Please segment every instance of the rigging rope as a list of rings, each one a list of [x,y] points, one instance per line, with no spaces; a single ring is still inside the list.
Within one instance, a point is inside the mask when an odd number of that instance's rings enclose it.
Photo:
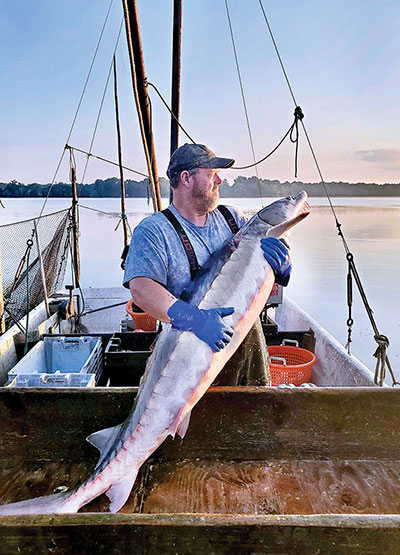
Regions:
[[[30,302],[29,291],[29,257],[36,231],[38,230],[32,229],[32,234],[31,239],[28,240],[28,247],[25,254],[21,260],[16,273],[13,284],[11,288],[10,295],[12,294],[16,287],[23,270],[25,263],[27,263],[26,277],[27,279],[27,306],[26,325],[25,354],[27,349],[27,343],[29,319],[29,306]],[[103,36],[104,32],[114,0],[111,0],[107,12],[95,50],[83,88],[67,138],[66,145],[68,143],[73,131],[77,118],[86,90]],[[38,216],[37,219],[37,228],[42,220],[45,207],[49,198],[66,151],[68,147],[65,146],[59,160],[50,185]],[[6,306],[4,308],[15,323],[21,328],[20,324],[15,319]],[[70,151],[71,158],[73,156],[72,149]]]
[[[262,0],[258,0],[271,38],[271,39],[280,64],[283,73],[291,96],[296,109],[298,106],[294,93],[285,68],[276,42],[268,19],[263,5]],[[339,223],[333,204],[327,190],[325,181],[324,179],[318,162],[304,123],[301,118],[301,124],[315,164],[322,184],[329,203],[331,209],[335,218],[336,223],[337,227]]]
[[[254,163],[244,166],[233,166],[232,169],[242,170],[243,169],[247,169],[256,166],[264,161],[272,155],[281,145],[289,134],[291,142],[296,143],[295,158],[295,175],[297,178],[297,174],[298,140],[299,135],[298,130],[298,120],[302,120],[304,116],[300,107],[296,106],[294,113],[294,118],[295,118],[293,123],[283,137],[279,142],[274,149],[261,159]]]
[[[27,353],[28,349],[28,342],[29,324],[30,302],[29,276],[29,264],[30,254],[33,244],[33,240],[29,239],[27,242],[27,259],[26,282],[26,293],[27,297],[26,304],[26,309],[25,332],[24,353],[24,357]]]
[[[261,186],[259,178],[258,169],[256,161],[254,146],[250,124],[246,101],[244,91],[240,70],[236,48],[233,31],[228,4],[228,0],[225,0],[225,4],[226,10],[230,33],[234,55],[236,66],[243,104],[247,126],[251,148],[256,174],[257,181],[261,203],[262,207],[264,207]]]
[[[79,207],[106,215],[110,216],[114,218],[119,219],[120,218],[120,214],[115,212],[108,212],[95,208],[84,205],[83,206],[80,202],[79,204]]]
[[[68,144],[74,128],[76,121],[86,90],[88,84],[101,42],[108,19],[114,0],[111,0],[106,15],[102,28],[95,50],[83,88],[75,113],[69,132],[67,137],[66,144]],[[58,162],[50,187],[40,212],[39,217],[42,216],[45,207],[56,179],[59,170],[66,151],[65,146]]]
[[[132,234],[126,214],[126,192],[122,158],[122,145],[120,125],[118,93],[118,80],[116,58],[114,54],[113,64],[114,82],[114,96],[115,114],[117,138],[118,153],[120,177],[121,195],[121,217],[115,229],[115,232],[122,222],[124,243],[121,257],[122,259],[122,263],[121,267],[125,269],[125,261],[129,247],[129,238]]]
[[[128,228],[130,238],[132,235],[132,230],[128,220],[127,214],[123,213],[119,215],[119,220],[115,228],[115,232],[123,221],[127,221],[126,222]]]
[[[70,212],[69,216],[70,222],[68,230],[68,239],[67,243],[70,251],[71,261],[72,282],[75,280],[77,284],[77,287],[79,290],[82,301],[82,307],[79,313],[76,314],[75,327],[79,329],[80,324],[79,320],[83,313],[85,309],[85,300],[81,286],[80,282],[78,281],[77,268],[77,263],[73,246],[73,242],[71,239],[73,232],[74,227],[72,215]]]
[[[117,230],[120,224],[122,219],[126,219],[130,234],[131,236],[132,234],[132,230],[128,219],[126,215],[122,215],[119,213],[112,212],[108,212],[81,204],[80,202],[78,207],[82,208],[99,213],[110,216],[118,220],[117,226],[116,226],[115,230]]]
[[[103,157],[98,156],[73,146],[66,144],[64,149],[72,149],[78,152],[85,154],[89,157],[92,157],[110,164],[112,165],[119,166],[119,163],[115,162],[112,161]],[[142,176],[148,179],[148,175],[123,165],[122,167],[126,170],[137,174]]]
[[[83,184],[85,178],[90,156],[94,142],[97,131],[100,118],[103,107],[106,94],[111,74],[113,67],[113,63],[116,51],[118,46],[121,33],[123,25],[123,20],[122,18],[114,49],[112,58],[107,77],[101,101],[96,120],[90,144],[89,151],[86,161],[82,177],[81,182],[79,193],[80,194]]]
[[[341,238],[346,254],[349,266],[348,277],[348,295],[349,315],[347,323],[349,329],[347,347],[350,354],[351,332],[351,328],[353,324],[353,320],[351,316],[352,293],[351,284],[351,279],[354,278],[368,316],[374,332],[374,339],[378,343],[378,347],[374,355],[377,359],[375,375],[375,384],[382,386],[385,375],[386,364],[391,374],[393,385],[400,385],[396,380],[387,354],[387,348],[389,344],[388,338],[380,333],[376,323],[363,286],[354,261],[354,256],[350,251],[349,247],[342,231],[340,223],[330,197],[316,156],[304,123],[301,118],[301,124],[322,184],[338,229],[338,234]],[[272,41],[282,70],[296,109],[298,105],[296,99],[281,57],[270,25],[263,5],[262,0],[258,0]]]
[[[301,120],[304,116],[300,107],[297,106],[294,113],[295,120],[283,137],[279,142],[276,147],[265,156],[254,163],[243,166],[232,166],[231,169],[242,170],[257,166],[271,156],[281,145],[287,137],[289,135],[293,133],[293,129],[296,125],[296,134],[292,142],[297,143],[298,139],[298,125],[296,119]],[[194,145],[196,143],[179,121],[174,114],[158,88],[152,83],[147,81],[145,86],[151,86],[155,91],[168,111],[176,121],[178,125],[183,132]],[[295,166],[296,178],[297,176],[297,150],[296,148],[295,159]],[[100,159],[113,164],[119,165],[103,158]],[[129,171],[135,171],[134,169]],[[124,167],[124,169],[129,169]]]
[[[178,119],[172,111],[168,104],[156,86],[152,83],[147,81],[146,85],[152,87],[155,91],[169,112],[173,117],[177,123],[179,127],[188,138],[193,144],[197,144],[185,129],[180,123]]]

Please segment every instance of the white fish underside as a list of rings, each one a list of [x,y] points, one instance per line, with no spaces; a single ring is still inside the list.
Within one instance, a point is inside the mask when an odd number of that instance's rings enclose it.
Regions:
[[[122,425],[95,433],[87,439],[99,448],[101,453],[99,462],[93,475],[75,491],[70,493],[29,500],[0,507],[0,514],[51,513],[55,512],[62,513],[74,512],[99,495],[106,492],[111,501],[109,511],[116,512],[124,505],[130,493],[140,467],[163,441],[170,435],[177,433],[184,437],[192,408],[204,394],[229,359],[237,349],[256,320],[267,300],[274,282],[274,275],[260,248],[260,239],[267,235],[278,237],[307,214],[298,215],[307,197],[303,195],[291,209],[286,219],[294,218],[292,222],[272,227],[255,216],[235,237],[231,242],[235,250],[223,253],[227,258],[220,268],[214,268],[215,280],[210,272],[211,286],[207,288],[207,278],[202,287],[207,289],[199,304],[195,292],[192,302],[203,309],[230,306],[235,307],[235,312],[223,320],[235,330],[231,341],[221,352],[214,352],[191,332],[182,332],[166,326],[158,338],[154,352],[149,360],[141,383],[133,410]],[[197,297],[201,296],[201,287],[198,287]]]

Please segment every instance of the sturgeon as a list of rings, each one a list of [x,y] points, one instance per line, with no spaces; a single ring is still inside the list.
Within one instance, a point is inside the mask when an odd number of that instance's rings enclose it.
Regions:
[[[176,330],[169,325],[165,326],[158,339],[153,353],[149,359],[132,410],[123,424],[94,433],[86,439],[100,450],[100,457],[94,472],[83,484],[73,491],[0,506],[0,514],[25,514],[72,513],[101,494],[106,493],[110,500],[110,512],[116,512],[122,508],[128,498],[140,467],[169,435],[184,437],[192,409],[209,387],[225,364],[237,349],[258,317],[270,294],[274,281],[273,271],[265,259],[259,242],[264,236],[282,238],[291,228],[308,214],[307,193],[302,191],[295,196],[279,200],[264,208],[252,217],[237,233],[212,255],[200,274],[195,278],[189,302],[203,309],[232,306],[236,309],[232,315],[225,317],[225,321],[234,331],[231,341],[223,350],[216,352],[190,332]]]

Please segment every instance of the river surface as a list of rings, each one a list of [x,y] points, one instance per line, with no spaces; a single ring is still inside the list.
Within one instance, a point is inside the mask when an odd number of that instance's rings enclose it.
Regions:
[[[341,199],[336,198],[333,203],[347,241],[355,260],[380,332],[388,336],[390,340],[389,356],[397,376],[400,376],[400,198]],[[310,199],[312,214],[294,229],[290,241],[294,269],[290,283],[285,292],[316,319],[344,345],[347,340],[347,313],[346,284],[347,264],[342,243],[338,235],[333,216],[326,199]],[[81,279],[83,287],[96,286],[115,286],[121,283],[120,257],[122,250],[122,226],[115,231],[118,221],[119,199],[81,199],[80,224]],[[376,359],[372,356],[376,348],[373,333],[358,293],[354,290],[353,316],[354,320],[352,351],[369,367],[374,369]],[[37,217],[43,204],[43,199],[4,199],[5,209],[0,208],[0,224]],[[152,213],[152,206],[144,199],[127,199],[127,210],[129,222],[132,228],[147,214]],[[235,206],[249,214],[261,208],[260,199],[222,199],[225,204]],[[44,213],[56,211],[69,206],[69,199],[49,199]],[[264,199],[264,204],[269,204],[274,199]],[[66,283],[70,282],[70,274],[66,273]],[[93,211],[83,207],[93,208],[102,212]],[[167,207],[167,200],[163,199],[163,206]]]

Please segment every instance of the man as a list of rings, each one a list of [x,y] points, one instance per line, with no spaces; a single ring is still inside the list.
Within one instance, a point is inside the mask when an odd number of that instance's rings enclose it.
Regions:
[[[224,316],[234,313],[233,307],[202,310],[183,301],[185,290],[189,285],[197,268],[202,266],[214,252],[244,224],[244,217],[231,207],[228,211],[218,209],[220,179],[218,169],[231,167],[234,163],[233,159],[218,157],[203,144],[184,144],[173,153],[167,171],[173,193],[173,202],[166,211],[156,213],[144,219],[134,230],[125,266],[124,286],[129,288],[136,305],[159,320],[172,324],[175,328],[193,333],[216,351],[225,348],[234,332],[224,321]],[[220,385],[269,385],[268,357],[260,322],[258,321],[239,349],[221,372],[214,384]],[[289,279],[291,268],[288,249],[281,241],[269,238],[261,240],[261,247],[275,274],[277,282],[286,285]]]

